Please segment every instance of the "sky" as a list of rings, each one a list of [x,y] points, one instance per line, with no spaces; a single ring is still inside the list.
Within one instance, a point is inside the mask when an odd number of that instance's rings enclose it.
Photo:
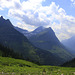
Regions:
[[[75,0],[0,0],[0,16],[2,16],[6,19],[10,19],[10,20],[14,26],[20,27],[21,28],[26,29],[30,31],[31,31],[40,26],[49,27],[51,27],[54,31],[59,40],[61,41],[65,39],[67,39],[73,36],[74,34],[75,36]]]

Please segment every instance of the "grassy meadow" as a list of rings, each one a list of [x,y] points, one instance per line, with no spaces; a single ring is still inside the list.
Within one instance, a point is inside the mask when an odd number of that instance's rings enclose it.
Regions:
[[[75,68],[69,67],[65,67],[51,66],[39,66],[31,62],[30,62],[23,60],[17,59],[6,57],[0,57],[0,75],[75,75]]]

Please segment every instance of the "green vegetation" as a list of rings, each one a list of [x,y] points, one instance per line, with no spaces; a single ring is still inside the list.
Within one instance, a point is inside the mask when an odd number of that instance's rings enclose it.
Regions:
[[[35,74],[40,75],[45,75],[45,74],[42,73],[46,73],[46,75],[48,75],[52,74],[50,75],[62,75],[60,74],[64,75],[62,74],[66,75],[66,74],[70,75],[74,75],[75,71],[75,68],[71,68],[65,67],[67,68],[63,67],[49,66],[42,66],[36,65],[39,63],[35,64],[34,63],[24,60],[20,60],[22,59],[22,55],[21,57],[18,53],[16,53],[12,50],[8,48],[1,45],[0,46],[0,75],[29,75],[27,74],[33,75],[37,75]],[[29,51],[32,52],[32,51],[33,50]],[[34,55],[34,52],[33,53]],[[15,58],[17,59],[14,59]]]
[[[31,62],[30,62],[23,60],[11,58],[5,57],[0,57],[0,75],[2,74],[7,75],[8,74],[9,75],[13,75],[11,74],[16,75],[51,75],[49,74],[54,75],[75,75],[75,68],[71,68],[70,66],[70,68],[66,67],[62,67],[52,66],[39,66]],[[44,74],[45,73],[47,74]]]

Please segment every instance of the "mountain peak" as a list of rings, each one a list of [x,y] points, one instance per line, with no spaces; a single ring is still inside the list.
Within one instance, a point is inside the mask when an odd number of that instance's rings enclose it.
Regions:
[[[43,26],[39,26],[39,27],[34,30],[43,30],[45,28]]]
[[[47,28],[46,28],[42,31],[46,31],[50,33],[51,34],[55,35],[55,33],[51,27]]]
[[[7,26],[12,27],[13,27],[13,26],[10,21],[9,19],[4,19],[2,15],[0,18],[0,26],[2,27],[6,26],[4,27],[9,27]]]
[[[48,29],[53,31],[54,30],[50,27],[48,28],[46,29]]]
[[[0,20],[2,20],[11,21],[8,19],[4,19],[3,15],[2,17],[1,15]]]
[[[43,26],[39,26],[38,28],[45,28]]]
[[[0,20],[5,20],[2,15],[0,18]]]
[[[43,30],[44,29],[46,29],[42,26],[41,26],[37,28],[32,32],[37,33]]]
[[[3,19],[3,16],[0,17],[1,18]]]

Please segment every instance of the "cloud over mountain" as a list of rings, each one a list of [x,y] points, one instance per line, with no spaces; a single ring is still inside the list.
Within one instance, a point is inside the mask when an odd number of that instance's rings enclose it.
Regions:
[[[22,2],[19,0],[1,0],[0,3],[0,9],[3,9],[8,8],[8,15],[14,17],[15,17],[23,22],[28,25],[35,26],[35,27],[38,26],[43,26],[47,27],[51,26],[54,30],[59,38],[60,39],[64,39],[69,37],[74,34],[75,34],[75,29],[74,31],[75,27],[75,17],[71,16],[72,15],[67,15],[66,11],[58,5],[57,6],[55,2],[50,2],[52,3],[48,6],[43,6],[42,3],[43,2],[46,0],[32,0],[22,1]],[[70,0],[74,3],[73,4],[75,3],[74,0]]]

